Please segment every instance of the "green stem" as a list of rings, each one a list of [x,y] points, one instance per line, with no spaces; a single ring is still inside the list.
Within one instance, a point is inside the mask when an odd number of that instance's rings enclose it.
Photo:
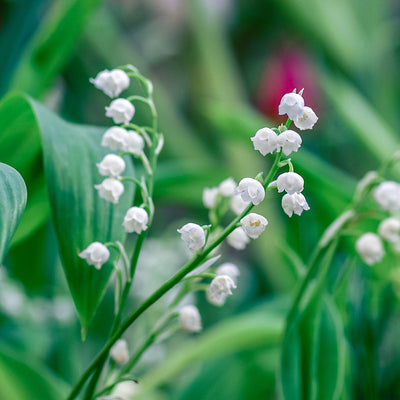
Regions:
[[[250,204],[247,208],[228,225],[216,239],[212,242],[201,252],[196,254],[194,258],[187,263],[174,275],[162,285],[151,295],[128,317],[123,322],[119,328],[108,340],[103,348],[81,377],[72,390],[67,400],[74,400],[79,393],[82,387],[95,370],[100,369],[112,346],[124,333],[136,319],[140,316],[174,286],[182,281],[182,279],[204,261],[210,252],[216,248],[237,226],[241,219],[250,212],[254,205]],[[263,186],[267,187],[272,180],[278,170],[278,164],[282,156],[280,151],[276,156],[275,160],[267,176],[264,181]]]

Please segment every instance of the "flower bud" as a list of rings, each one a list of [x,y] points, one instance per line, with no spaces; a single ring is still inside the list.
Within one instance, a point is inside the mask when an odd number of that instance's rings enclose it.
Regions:
[[[223,263],[217,268],[216,272],[217,276],[225,275],[230,277],[234,282],[236,285],[237,281],[238,276],[239,278],[240,272],[238,268],[235,264],[231,263]]]
[[[202,330],[201,317],[197,307],[191,305],[187,305],[180,309],[179,314],[179,321],[182,329],[191,332],[198,332]]]
[[[294,117],[294,122],[295,126],[301,130],[305,130],[312,129],[316,122],[317,122],[318,118],[313,110],[309,107],[305,106],[301,115],[295,118]]]
[[[102,139],[101,145],[109,148],[114,151],[119,150],[123,150],[125,145],[127,131],[121,127],[115,126],[108,129],[103,136]]]
[[[134,395],[138,393],[138,384],[134,381],[130,380],[126,380],[126,381],[119,382],[119,383],[115,385],[112,391],[112,396],[110,400],[130,400],[132,399]]]
[[[130,233],[135,232],[139,234],[143,231],[147,230],[148,216],[147,211],[142,208],[136,207],[132,207],[128,209],[124,218],[123,225],[126,232]]]
[[[100,72],[94,79],[90,78],[90,82],[93,83],[96,88],[101,90],[107,95],[112,98],[117,97],[124,90],[129,87],[130,81],[128,75],[123,71],[119,69],[114,69],[110,71],[106,70]]]
[[[247,202],[251,202],[255,205],[261,203],[265,196],[265,191],[263,187],[260,182],[254,179],[250,178],[245,178],[240,181],[237,189],[241,196],[243,201]]]
[[[113,177],[114,178],[118,178],[125,169],[125,164],[124,160],[120,157],[114,154],[107,154],[100,163],[96,164],[98,168],[100,175]]]
[[[290,119],[293,120],[303,115],[304,105],[304,100],[302,96],[298,94],[294,93],[286,93],[282,98],[279,107],[279,115],[287,114]]]
[[[386,219],[381,222],[378,228],[378,232],[380,236],[390,242],[397,242],[400,238],[399,239],[400,224],[400,220],[396,218],[391,217]]]
[[[205,233],[202,227],[196,224],[192,223],[188,223],[181,228],[177,230],[181,235],[181,239],[187,244],[188,248],[192,251],[196,251],[201,249],[205,244]]]
[[[381,207],[385,210],[394,212],[400,210],[400,186],[397,182],[391,181],[385,181],[377,186],[374,191],[374,195],[375,199]]]
[[[238,227],[232,233],[227,236],[227,243],[232,247],[238,250],[243,250],[249,242],[250,240],[248,236],[243,229],[244,228]]]
[[[106,246],[99,242],[92,242],[86,249],[79,253],[79,257],[85,259],[89,265],[93,265],[96,269],[100,269],[102,265],[108,261],[110,253]]]
[[[308,205],[306,200],[303,194],[299,193],[296,193],[292,194],[285,194],[282,198],[282,207],[285,213],[290,217],[295,213],[295,214],[300,216],[304,210],[309,210],[310,208]]]
[[[100,197],[112,203],[117,204],[121,195],[122,195],[124,191],[124,187],[122,183],[116,179],[112,178],[107,178],[100,184],[94,186],[98,191]]]
[[[122,98],[117,99],[112,101],[109,107],[106,107],[106,116],[112,118],[115,124],[123,124],[121,123],[128,124],[133,117],[135,112],[135,108],[131,102],[127,100]]]
[[[262,233],[265,229],[268,224],[268,222],[266,218],[258,214],[254,213],[250,213],[243,218],[242,218],[240,222],[243,229],[249,237],[253,239],[257,239]]]
[[[230,206],[232,210],[235,214],[240,215],[248,206],[251,202],[249,201],[244,201],[241,196],[240,194],[232,197],[230,202]]]
[[[230,177],[221,182],[218,188],[219,192],[222,196],[229,197],[233,195],[234,195],[236,187],[236,182]]]
[[[144,146],[144,139],[137,132],[133,131],[127,131],[127,135],[124,138],[124,140],[123,151],[135,154],[135,155],[139,155],[143,152]]]
[[[204,188],[202,198],[204,206],[208,209],[212,209],[215,207],[216,203],[217,196],[219,192],[218,188],[214,187],[215,188]]]
[[[271,129],[266,127],[257,131],[254,137],[251,138],[255,150],[257,150],[264,156],[269,153],[273,153],[274,151],[278,149],[278,135]]]
[[[231,290],[236,288],[234,281],[229,276],[225,275],[220,275],[213,279],[208,288],[206,294],[207,300],[212,304],[217,306],[221,306],[225,304],[226,298],[229,295],[233,295]]]
[[[117,363],[122,365],[127,363],[129,360],[129,356],[127,343],[124,339],[120,339],[115,342],[115,344],[111,347],[110,351],[110,355],[113,360]]]
[[[365,233],[357,240],[356,245],[356,249],[359,254],[363,260],[366,264],[370,265],[374,264],[378,262],[383,258],[384,254],[384,250],[383,245],[379,236],[373,233]]]
[[[278,136],[278,147],[281,148],[283,153],[287,156],[291,154],[293,152],[297,152],[301,145],[302,141],[302,140],[299,134],[292,130],[287,130],[283,132]]]
[[[288,194],[292,194],[301,192],[303,190],[304,186],[304,181],[302,177],[298,174],[294,172],[287,172],[278,176],[276,183],[277,183],[278,192],[281,192],[285,190]]]

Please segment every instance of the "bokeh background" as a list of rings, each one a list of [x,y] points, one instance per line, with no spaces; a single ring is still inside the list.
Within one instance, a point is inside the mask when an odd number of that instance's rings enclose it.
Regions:
[[[276,383],[283,323],[298,275],[298,266],[309,256],[323,230],[350,202],[357,182],[368,170],[375,170],[399,148],[400,106],[400,68],[399,2],[386,0],[109,0],[0,0],[0,99],[17,90],[26,93],[71,122],[108,125],[103,111],[109,100],[88,83],[100,70],[132,63],[153,81],[165,146],[157,172],[155,192],[156,220],[140,261],[130,309],[168,277],[188,258],[175,230],[186,222],[207,223],[207,213],[202,204],[202,190],[232,176],[236,181],[267,169],[271,162],[253,150],[250,139],[259,128],[285,122],[276,112],[282,94],[303,87],[305,102],[315,110],[320,119],[312,131],[302,132],[303,146],[292,158],[295,168],[305,179],[305,194],[312,210],[290,220],[281,210],[279,194],[271,194],[259,211],[269,219],[268,230],[244,252],[222,248],[223,260],[236,263],[242,271],[238,289],[223,310],[207,305],[202,294],[192,296],[202,312],[205,338],[180,333],[146,352],[135,373],[140,378],[151,370],[158,378],[154,399],[216,399],[276,399]],[[40,154],[28,165],[24,163],[24,142],[12,148],[5,146],[0,160],[16,167],[27,181],[29,193],[28,207],[3,268],[0,283],[0,380],[13,400],[17,374],[25,374],[33,383],[36,378],[24,369],[24,364],[37,365],[62,388],[75,381],[104,341],[112,319],[113,303],[112,289],[107,294],[84,343],[80,342],[80,330],[61,268],[50,215]],[[400,397],[399,310],[396,294],[400,286],[387,267],[386,273],[370,272],[358,260],[345,288],[335,294],[344,328],[342,399],[386,399]],[[126,335],[133,349],[162,313],[167,301],[162,301]],[[331,271],[338,274],[353,252],[354,240],[345,241]],[[226,338],[223,334],[244,324],[254,325],[254,339],[239,333]],[[137,118],[146,120],[146,111],[139,108]],[[27,390],[21,399],[38,399]],[[395,169],[392,178],[400,177]]]

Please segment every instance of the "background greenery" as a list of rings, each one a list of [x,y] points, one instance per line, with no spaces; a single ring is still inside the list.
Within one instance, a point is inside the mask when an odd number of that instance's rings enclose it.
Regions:
[[[261,126],[284,121],[276,116],[281,94],[303,86],[305,100],[321,117],[313,131],[304,132],[302,150],[292,157],[296,170],[305,177],[305,193],[312,210],[289,220],[280,208],[280,196],[272,195],[260,211],[270,222],[267,231],[244,252],[224,249],[223,259],[237,263],[242,271],[238,290],[223,309],[216,309],[197,296],[206,330],[196,338],[182,333],[149,351],[134,372],[155,399],[273,399],[277,392],[289,399],[386,399],[400,397],[400,367],[398,287],[391,277],[399,261],[393,257],[375,268],[368,268],[353,256],[354,239],[342,242],[326,279],[320,280],[321,290],[313,291],[310,302],[297,312],[294,326],[282,343],[284,323],[296,283],[302,276],[302,269],[323,230],[351,201],[356,182],[369,170],[377,169],[399,146],[400,107],[399,42],[399,9],[396,2],[376,0],[308,0],[246,0],[238,1],[174,0],[56,0],[0,0],[0,161],[17,169],[28,185],[27,207],[11,244],[0,281],[0,397],[13,400],[63,398],[104,342],[113,313],[112,289],[107,292],[83,343],[77,313],[73,314],[55,235],[63,225],[58,218],[51,223],[49,196],[63,186],[49,186],[49,174],[67,174],[78,169],[82,158],[68,156],[64,171],[59,171],[49,142],[48,129],[60,130],[59,147],[67,146],[68,136],[81,134],[63,121],[48,122],[56,117],[34,101],[41,103],[69,122],[108,125],[102,110],[109,101],[88,82],[100,70],[128,63],[135,65],[155,83],[155,97],[166,142],[157,173],[155,195],[157,214],[149,243],[139,263],[139,283],[134,288],[130,310],[184,261],[185,255],[175,230],[185,221],[207,223],[207,214],[201,203],[202,190],[232,175],[236,180],[267,168],[269,163],[253,150],[249,139]],[[137,348],[144,334],[162,312],[165,305],[162,301],[126,335],[132,348]],[[74,149],[86,150],[86,129],[74,143]],[[81,319],[86,329],[98,298]],[[60,251],[62,256],[76,245],[68,242]],[[146,118],[145,110],[138,109],[138,118]],[[157,247],[160,258],[149,258]],[[278,374],[282,350],[283,367]],[[106,276],[97,288],[104,288]],[[398,169],[391,178],[399,179]]]

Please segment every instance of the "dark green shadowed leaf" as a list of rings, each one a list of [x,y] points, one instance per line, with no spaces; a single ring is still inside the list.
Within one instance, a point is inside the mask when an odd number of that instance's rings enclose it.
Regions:
[[[43,366],[26,359],[26,355],[16,354],[1,344],[0,349],[0,398],[6,400],[57,400],[65,398],[68,388],[68,386]]]
[[[11,240],[15,232],[20,219],[25,208],[27,197],[27,193],[26,186],[22,177],[15,169],[5,164],[0,163],[0,231],[0,262],[2,262],[7,251]]]
[[[106,129],[68,123],[61,119],[38,103],[31,101],[32,107],[37,119],[40,132],[42,136],[44,165],[53,219],[62,261],[69,286],[79,314],[83,330],[86,330],[100,302],[112,271],[112,265],[110,261],[99,270],[88,264],[77,255],[92,242],[124,241],[125,235],[122,225],[123,217],[133,200],[133,184],[125,184],[125,191],[117,205],[109,203],[99,197],[93,183],[100,183],[103,179],[98,173],[96,165],[109,151],[100,145],[101,137]],[[132,166],[128,161],[126,175],[132,175]]]

